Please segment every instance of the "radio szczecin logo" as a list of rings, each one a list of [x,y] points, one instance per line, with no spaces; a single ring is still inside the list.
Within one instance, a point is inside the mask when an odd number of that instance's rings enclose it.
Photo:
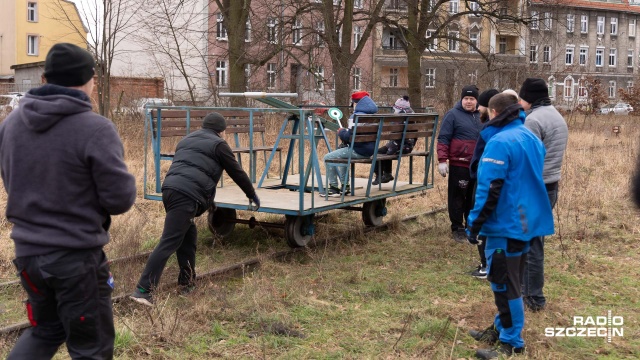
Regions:
[[[622,337],[624,333],[624,320],[622,316],[612,316],[612,311],[608,310],[607,316],[573,316],[573,323],[571,327],[549,327],[545,328],[545,336],[550,337],[599,337],[606,338],[609,343],[612,341],[612,337]]]

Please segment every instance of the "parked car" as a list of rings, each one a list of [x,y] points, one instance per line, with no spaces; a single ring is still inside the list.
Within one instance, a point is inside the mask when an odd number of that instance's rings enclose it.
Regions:
[[[601,114],[609,114],[622,115],[626,115],[633,111],[633,107],[630,104],[626,103],[618,103],[614,105],[603,106],[601,109]]]
[[[0,95],[0,116],[4,116],[8,115],[11,111],[15,109],[19,106],[19,102],[23,95],[22,93],[12,93],[7,95]]]
[[[174,103],[170,100],[166,98],[141,98],[136,101],[135,106],[140,112],[144,112],[146,108],[158,106],[174,106]]]

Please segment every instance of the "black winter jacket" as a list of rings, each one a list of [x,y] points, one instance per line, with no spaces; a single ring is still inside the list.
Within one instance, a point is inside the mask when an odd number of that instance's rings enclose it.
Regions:
[[[241,188],[248,198],[254,198],[255,191],[249,178],[234,157],[230,146],[215,131],[208,129],[201,129],[188,135],[178,143],[173,161],[162,185],[162,189],[172,189],[180,192],[199,202],[199,215],[203,213],[214,201],[217,184],[224,169],[232,179]]]

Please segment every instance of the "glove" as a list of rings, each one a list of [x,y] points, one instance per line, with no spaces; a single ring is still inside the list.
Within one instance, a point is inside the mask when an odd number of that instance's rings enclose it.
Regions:
[[[472,245],[480,245],[483,243],[482,239],[480,239],[478,234],[477,233],[473,233],[468,229],[466,229],[466,234],[467,242]]]
[[[260,207],[260,200],[256,193],[250,200],[250,203],[254,205],[252,205],[252,210],[255,211],[257,211]]]
[[[445,162],[441,162],[443,163],[439,163],[438,168],[438,172],[439,172],[441,176],[446,177],[446,176],[448,172],[448,164]]]

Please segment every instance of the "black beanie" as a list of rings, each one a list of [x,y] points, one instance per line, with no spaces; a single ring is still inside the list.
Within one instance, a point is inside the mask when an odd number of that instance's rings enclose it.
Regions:
[[[547,83],[542,79],[538,78],[527,78],[523,83],[519,93],[519,97],[532,105],[538,99],[549,97]]]
[[[471,96],[475,98],[477,101],[479,92],[477,86],[473,85],[467,85],[462,89],[461,96],[460,98],[463,99],[464,97]]]
[[[494,96],[498,94],[499,92],[498,90],[494,89],[488,89],[490,90],[486,90],[479,95],[478,100],[478,104],[479,106],[488,107],[489,100]]]
[[[206,115],[203,122],[202,128],[206,129],[210,129],[215,131],[219,133],[225,130],[227,126],[225,118],[220,114],[216,112],[213,112]]]
[[[87,51],[75,45],[68,43],[58,43],[51,48],[46,57],[44,76],[48,83],[68,87],[81,86],[89,82],[95,73],[95,62],[93,56]]]

